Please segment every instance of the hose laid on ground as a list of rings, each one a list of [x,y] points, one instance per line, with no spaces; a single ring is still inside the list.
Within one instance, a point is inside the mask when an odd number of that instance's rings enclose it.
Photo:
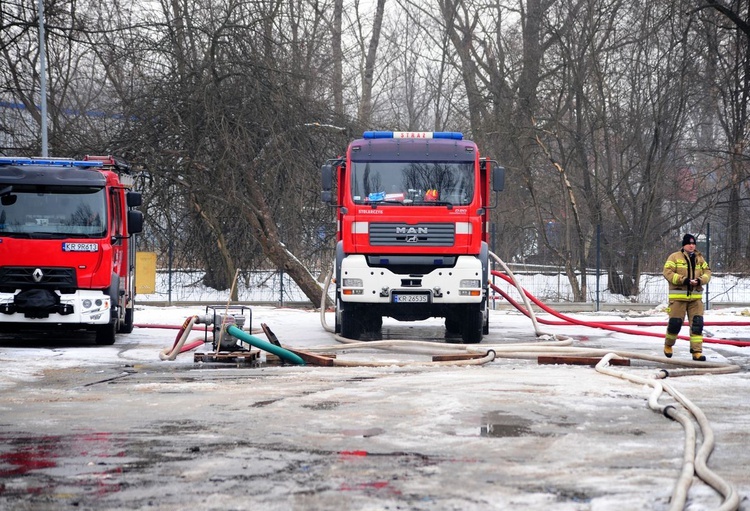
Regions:
[[[441,361],[412,361],[404,362],[382,361],[365,361],[333,359],[333,366],[356,367],[403,367],[426,366],[460,366],[483,365],[494,360],[496,356],[494,350],[485,350],[484,355],[479,358],[474,358],[461,360]]]
[[[739,506],[739,496],[732,486],[710,469],[707,465],[708,459],[713,450],[714,444],[714,436],[713,431],[707,418],[700,408],[697,407],[678,391],[668,384],[664,384],[664,388],[678,401],[685,407],[689,409],[700,425],[703,435],[704,440],[695,458],[695,468],[700,478],[706,482],[724,496],[725,501],[718,509],[723,511],[726,510],[736,510]]]
[[[331,283],[334,269],[333,265],[326,277],[323,287],[321,296],[320,309],[320,318],[322,327],[327,331],[334,334],[334,328],[330,327],[327,323],[325,316],[326,306],[326,299],[328,295],[328,289]]]
[[[173,346],[160,351],[159,356],[161,360],[175,360],[175,359],[179,353],[193,349],[205,343],[202,340],[198,341],[194,341],[185,348],[185,344],[199,316],[195,315],[187,318],[180,329],[175,339]]]
[[[246,343],[263,350],[274,354],[286,361],[299,365],[306,365],[305,361],[300,357],[294,353],[281,347],[261,339],[257,337],[246,333],[232,324],[225,326],[226,333],[227,333]]]
[[[441,346],[442,351],[453,352],[461,350],[471,354],[490,349],[493,356],[512,358],[529,358],[547,354],[603,357],[596,366],[596,371],[629,380],[636,383],[650,385],[654,389],[649,400],[649,407],[682,424],[685,433],[683,463],[681,471],[672,493],[670,511],[683,510],[694,473],[724,497],[720,510],[736,510],[739,505],[739,499],[733,487],[707,467],[707,460],[713,448],[713,433],[703,412],[673,388],[657,379],[649,380],[607,368],[612,357],[632,358],[688,368],[661,372],[662,376],[682,376],[692,374],[725,374],[737,372],[741,369],[735,365],[674,359],[637,353],[561,346],[542,346],[538,344],[522,346],[482,346],[446,345]],[[525,308],[517,303],[495,285],[490,286],[531,319],[537,336],[546,335],[541,332],[529,300],[534,300],[536,304],[569,324],[601,328],[626,334],[663,336],[663,335],[620,328],[606,323],[581,321],[566,317],[547,307],[522,288],[509,269],[499,257],[490,253],[504,268],[508,276],[495,271],[491,272],[516,286],[525,304]],[[435,350],[434,343],[395,340],[383,341],[357,342],[334,334],[335,339],[344,345],[319,347],[320,351],[363,348]],[[690,413],[685,413],[672,406],[659,406],[658,399],[665,389]],[[692,421],[693,417],[697,420],[703,433],[704,441],[696,456],[696,432]],[[749,347],[750,343],[730,340],[707,339],[703,341]],[[325,320],[325,301],[321,301],[321,323],[326,331],[333,332]],[[325,284],[323,300],[327,294],[330,278],[330,273]]]
[[[560,313],[549,307],[525,290],[522,292],[527,296],[537,305],[545,311],[571,324],[596,328],[622,333],[643,336],[649,336],[663,338],[664,334],[652,332],[633,330],[610,325],[607,323],[593,322],[580,320]],[[704,343],[713,344],[722,344],[742,347],[746,347],[750,346],[750,342],[744,341],[709,338],[704,338]],[[510,283],[514,283],[511,278],[497,271],[493,271],[492,274],[500,277]],[[523,313],[527,315],[533,315],[533,311],[527,308],[526,310],[522,309],[516,303],[516,307]],[[504,297],[508,296],[496,286],[491,284],[491,286],[494,290],[500,292]],[[677,337],[684,340],[689,340],[689,336],[681,335]]]
[[[630,381],[634,383],[651,386],[653,390],[648,402],[651,409],[677,421],[683,426],[686,434],[683,461],[683,467],[672,494],[671,504],[669,509],[675,511],[684,509],[694,473],[725,498],[718,510],[736,510],[739,506],[739,497],[731,485],[708,468],[706,464],[714,446],[714,435],[709,423],[702,411],[684,396],[671,386],[656,379],[647,379],[620,371],[615,370],[608,366],[610,360],[618,355],[611,353],[604,356],[595,367],[598,372]],[[658,399],[664,390],[677,400],[690,414],[689,416],[679,411],[673,406],[663,406],[658,404]],[[691,417],[696,419],[701,429],[703,438],[703,443],[696,456],[695,449],[696,434]]]
[[[492,252],[488,254],[503,267],[506,273],[508,281],[514,284],[524,302],[527,311],[531,311],[527,316],[531,319],[534,330],[537,336],[543,335],[539,327],[537,320],[525,291],[520,284],[508,266],[497,255]],[[498,272],[492,271],[492,275],[502,275]],[[495,285],[489,284],[494,289],[496,289]],[[515,306],[521,310],[518,305]]]

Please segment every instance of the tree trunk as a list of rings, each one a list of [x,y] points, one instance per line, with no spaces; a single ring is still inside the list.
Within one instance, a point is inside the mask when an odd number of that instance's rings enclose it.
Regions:
[[[334,101],[334,107],[335,123],[342,124],[344,117],[343,86],[343,63],[342,40],[342,24],[343,0],[334,0],[332,31],[331,51],[333,63],[332,90]]]
[[[243,214],[251,226],[257,239],[261,245],[264,253],[277,268],[289,274],[305,295],[316,307],[320,304],[323,290],[320,284],[300,261],[291,253],[287,250],[282,240],[277,226],[271,215],[261,188],[257,186],[247,186],[246,190],[249,202],[242,209]],[[332,305],[331,300],[326,296],[326,307]]]
[[[373,26],[372,36],[370,41],[365,63],[365,68],[362,85],[362,97],[360,105],[359,118],[361,125],[366,127],[370,125],[372,112],[372,93],[377,50],[378,49],[381,30],[385,5],[385,0],[378,0]]]

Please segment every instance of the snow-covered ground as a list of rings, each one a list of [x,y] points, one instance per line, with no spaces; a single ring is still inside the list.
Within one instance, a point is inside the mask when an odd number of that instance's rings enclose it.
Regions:
[[[359,367],[267,366],[244,368],[196,364],[190,351],[169,362],[160,360],[159,352],[172,346],[177,331],[154,326],[180,326],[187,317],[205,312],[205,307],[159,307],[139,305],[133,334],[119,336],[115,346],[97,347],[90,340],[50,339],[28,343],[19,337],[0,341],[0,434],[5,437],[25,432],[49,436],[78,422],[111,434],[150,430],[170,424],[191,424],[190,442],[220,441],[223,447],[199,450],[187,467],[166,458],[155,476],[127,465],[113,476],[119,491],[93,507],[110,510],[128,500],[137,509],[150,497],[149,509],[221,509],[259,507],[265,509],[534,509],[579,510],[666,509],[680,472],[685,435],[680,425],[649,409],[647,401],[652,391],[648,386],[598,372],[589,366],[537,364],[536,357],[516,359],[514,343],[540,343],[529,319],[515,311],[491,311],[490,335],[477,348],[496,347],[497,359],[481,366],[435,367],[429,355],[368,348],[335,350],[337,357]],[[716,437],[716,447],[708,465],[738,493],[739,509],[750,509],[750,431],[750,348],[709,343],[704,347],[709,363],[739,365],[738,373],[676,377],[676,366],[632,358],[632,366],[612,368],[648,380],[662,367],[674,372],[667,380],[705,413]],[[571,339],[575,347],[660,356],[664,326],[635,326],[644,321],[665,321],[661,311],[575,314],[576,319],[599,322],[628,321],[636,331],[657,333],[656,337],[618,333],[582,326],[540,325],[545,334]],[[265,322],[285,346],[298,349],[339,346],[314,310],[252,306],[252,329]],[[445,348],[443,323],[437,319],[407,324],[385,319],[382,340],[415,339],[433,342],[435,354]],[[712,337],[750,341],[750,311],[739,308],[706,312],[706,321],[730,324],[705,328]],[[116,386],[55,386],[57,378],[87,370],[102,371],[102,381],[122,370],[127,377]],[[685,509],[714,509],[721,501],[715,491],[695,477]],[[19,478],[0,478],[11,505],[8,489],[51,475],[42,468]],[[202,492],[195,481],[220,473],[221,491]],[[229,440],[239,427],[248,432],[252,447]],[[673,361],[689,361],[687,342],[680,341]],[[248,473],[266,474],[252,481],[251,501],[245,490]],[[109,396],[131,380],[127,399]],[[659,401],[683,409],[674,399],[664,394]],[[10,463],[0,447],[0,471]],[[180,452],[173,438],[163,438],[173,452]],[[66,477],[83,477],[74,464]],[[95,415],[106,405],[112,417]],[[158,480],[158,492],[143,480]],[[244,473],[237,483],[227,474]],[[332,313],[326,313],[325,323],[333,325]],[[204,338],[198,330],[190,338]]]

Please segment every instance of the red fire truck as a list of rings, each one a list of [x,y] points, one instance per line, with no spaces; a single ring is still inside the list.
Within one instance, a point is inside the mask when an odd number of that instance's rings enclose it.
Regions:
[[[143,214],[133,209],[142,203],[141,193],[132,190],[133,178],[128,165],[120,159],[109,156],[88,156],[82,161],[54,158],[0,158],[0,330],[14,332],[24,329],[47,330],[59,328],[94,330],[97,344],[114,344],[116,333],[129,333],[133,330],[134,314],[135,233],[142,232]]]
[[[505,171],[493,161],[481,157],[475,143],[454,132],[385,132],[371,131],[349,144],[345,158],[330,160],[322,167],[323,200],[336,206],[338,227],[335,268],[336,298],[336,332],[347,338],[358,339],[365,332],[379,332],[384,315],[405,322],[444,316],[447,339],[460,335],[464,343],[478,343],[489,329],[488,314],[489,258],[488,240],[490,181],[494,191],[502,191]]]

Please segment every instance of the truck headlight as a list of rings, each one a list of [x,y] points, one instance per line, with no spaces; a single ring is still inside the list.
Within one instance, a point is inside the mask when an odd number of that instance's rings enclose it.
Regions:
[[[459,285],[460,288],[479,288],[481,284],[479,279],[461,279]]]

